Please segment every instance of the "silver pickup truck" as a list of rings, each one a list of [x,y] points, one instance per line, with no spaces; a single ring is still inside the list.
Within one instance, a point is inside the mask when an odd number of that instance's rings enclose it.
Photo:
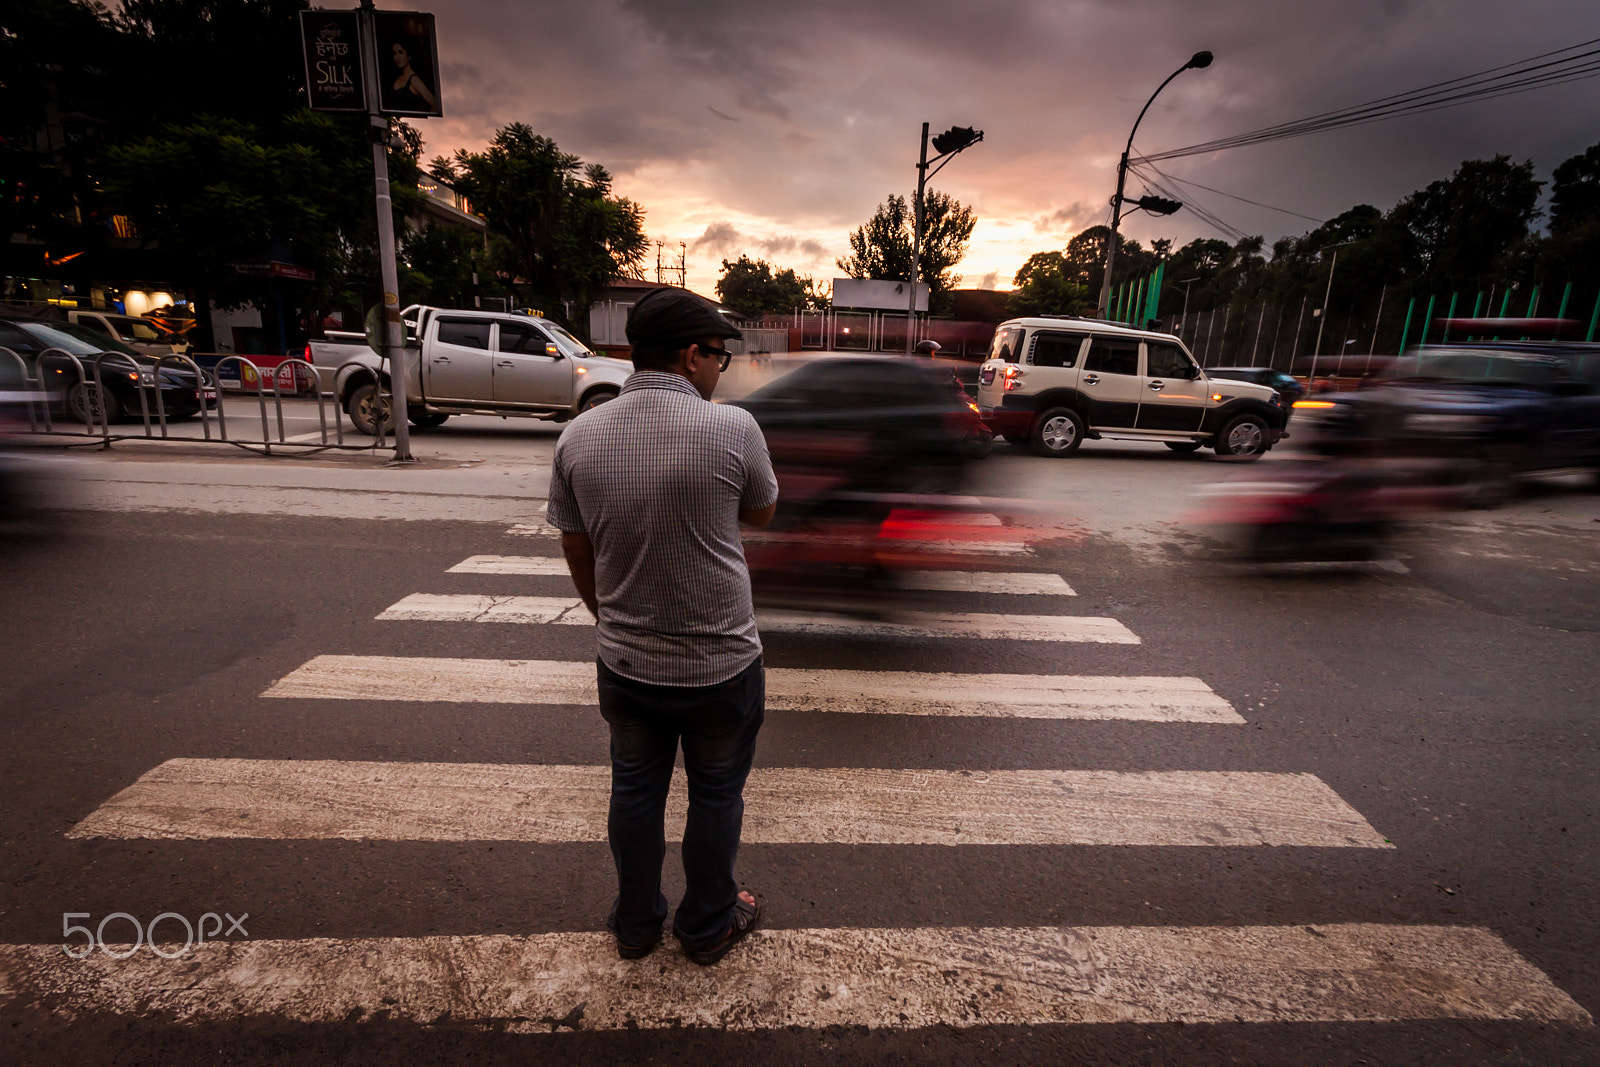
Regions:
[[[402,313],[406,323],[407,417],[417,427],[439,426],[452,414],[498,415],[563,421],[616,396],[633,367],[630,362],[596,354],[556,323],[537,317],[513,313],[464,311],[412,306]],[[311,340],[307,350],[325,391],[333,392],[359,432],[375,434],[381,422],[389,424],[389,366],[356,334],[334,334],[329,340]]]

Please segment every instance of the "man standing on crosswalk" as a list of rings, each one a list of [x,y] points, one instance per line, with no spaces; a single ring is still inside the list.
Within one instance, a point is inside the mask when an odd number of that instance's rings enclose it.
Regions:
[[[766,526],[776,509],[777,484],[762,433],[749,412],[709,401],[731,357],[722,342],[743,335],[712,304],[684,290],[665,287],[648,292],[631,309],[626,327],[636,369],[615,399],[581,415],[566,428],[555,452],[547,516],[562,533],[562,547],[577,590],[598,621],[598,704],[611,730],[612,786],[607,830],[620,886],[608,922],[624,960],[645,956],[659,943],[668,905],[659,887],[665,850],[664,811],[680,739],[688,782],[688,816],[681,847],[687,888],[674,917],[673,932],[695,963],[713,964],[757,926],[761,906],[749,892],[739,892],[733,869],[742,825],[743,793],[764,711],[765,680],[750,584],[737,525]]]

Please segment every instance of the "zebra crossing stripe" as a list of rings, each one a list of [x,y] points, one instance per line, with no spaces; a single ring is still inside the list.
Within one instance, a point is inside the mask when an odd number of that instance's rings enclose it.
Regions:
[[[1118,621],[1107,617],[1075,616],[909,612],[890,620],[869,620],[799,612],[757,611],[757,623],[762,632],[828,636],[943,638],[1138,644],[1140,639]],[[379,621],[484,622],[538,624],[593,625],[593,618],[578,598],[447,594],[410,594],[375,617]]]
[[[1253,772],[1120,772],[1093,770],[1003,770],[968,771],[866,768],[757,768],[748,779],[742,839],[745,843],[798,844],[1394,847],[1315,775]],[[208,838],[567,842],[605,841],[611,772],[608,766],[476,764],[218,759],[172,759],[152,769],[68,831],[71,838],[204,839]],[[687,788],[679,771],[666,811],[669,838],[680,840]]]
[[[0,944],[0,989],[10,1001],[66,1020],[153,1016],[178,1025],[218,1024],[251,1017],[323,1025],[362,1018],[512,1032],[702,1028],[746,1031],[853,1026],[893,1029],[1059,1024],[1415,1022],[1421,1020],[1498,1020],[1592,1028],[1592,1016],[1499,937],[1484,928],[1353,923],[1309,926],[1075,927],[760,929],[715,968],[697,967],[670,943],[642,961],[621,961],[606,932],[383,938],[212,941],[189,950],[178,964],[142,948],[119,960],[98,952],[74,961],[56,944]]]
[[[910,571],[898,576],[899,585],[912,590],[1036,595],[1077,595],[1058,574],[1027,572]],[[448,569],[447,573],[548,576],[566,577],[569,571],[562,557],[477,555],[470,557]]]
[[[1198,678],[981,674],[767,668],[766,705],[769,710],[940,716],[967,716],[1233,724],[1246,722],[1231,705]],[[321,655],[276,681],[262,695],[268,698],[538,704],[596,704],[595,669],[592,662]]]

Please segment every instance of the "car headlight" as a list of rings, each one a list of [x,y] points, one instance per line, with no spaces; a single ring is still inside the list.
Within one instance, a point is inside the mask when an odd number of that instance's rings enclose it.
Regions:
[[[1405,418],[1407,427],[1416,431],[1436,433],[1454,433],[1469,432],[1484,426],[1493,421],[1490,416],[1463,414],[1422,413],[1412,413]]]

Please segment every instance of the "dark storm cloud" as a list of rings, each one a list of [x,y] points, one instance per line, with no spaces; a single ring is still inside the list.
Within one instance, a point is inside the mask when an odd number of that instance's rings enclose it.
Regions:
[[[986,240],[1016,248],[1012,261],[969,264],[967,274],[1007,279],[1029,252],[1061,247],[1069,233],[1102,220],[1127,130],[1150,91],[1199,47],[1217,53],[1213,67],[1184,73],[1165,90],[1140,127],[1136,153],[1189,144],[1372,99],[1600,36],[1600,5],[1534,0],[1515,7],[1488,0],[1266,0],[1198,5],[1186,0],[927,0],[914,6],[888,0],[801,0],[773,5],[734,0],[594,0],[588,4],[447,0],[437,6],[448,118],[424,125],[430,152],[480,146],[498,125],[521,120],[616,174],[619,190],[644,204],[653,235],[705,241],[719,221],[740,238],[727,252],[759,254],[786,238],[820,265],[844,250],[844,238],[888,193],[912,190],[919,124],[978,126],[987,136],[935,178],[935,185],[974,206],[981,220],[973,254]],[[1321,219],[1362,201],[1383,207],[1470,159],[1501,153],[1534,159],[1541,174],[1600,137],[1599,83],[1590,81],[1451,111],[1162,165],[1170,174]],[[1186,194],[1240,230],[1275,237],[1308,229],[1312,223],[1198,190]],[[1131,218],[1128,231],[1136,238],[1213,236],[1198,216],[1184,211],[1168,219]]]

